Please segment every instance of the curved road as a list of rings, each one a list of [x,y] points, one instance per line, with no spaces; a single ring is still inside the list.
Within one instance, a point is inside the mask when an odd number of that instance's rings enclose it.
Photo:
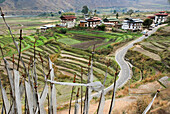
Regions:
[[[143,36],[133,41],[126,46],[122,47],[121,50],[116,51],[116,55],[115,57],[116,61],[119,65],[121,69],[118,76],[119,76],[119,78],[116,83],[116,88],[120,88],[124,86],[129,79],[131,79],[131,77],[130,72],[131,72],[128,62],[127,63],[124,59],[126,52],[127,54],[128,49],[132,48],[134,43],[140,42],[141,41],[146,38],[148,38],[146,37],[143,35]],[[152,30],[148,32],[148,37],[153,34],[154,33],[161,27],[165,26],[166,24],[162,25],[161,25],[157,27],[156,27]],[[105,88],[104,92],[105,90],[105,94],[109,91],[113,89],[114,82],[113,84],[106,88]],[[101,92],[96,93],[92,94],[92,97],[97,97],[99,96]]]
[[[116,61],[119,65],[121,69],[118,76],[119,76],[119,78],[116,82],[116,89],[119,88],[123,87],[130,78],[131,80],[131,77],[130,72],[131,72],[128,62],[127,63],[124,59],[124,57],[128,50],[129,49],[133,47],[133,44],[141,41],[146,38],[148,37],[145,37],[143,34],[143,36],[131,42],[126,46],[122,47],[120,50],[116,51],[116,55],[115,57]],[[148,32],[148,36],[149,36],[156,32],[158,28],[159,30],[159,28],[164,26],[167,24],[165,24],[154,28],[153,30]],[[108,87],[104,89],[104,94],[108,93],[111,90],[113,90],[113,87],[114,83]],[[91,96],[91,98],[96,97],[100,97],[101,93],[101,91],[99,92],[93,93]],[[79,99],[78,102],[81,102],[81,99]],[[73,102],[75,102],[74,100]],[[64,104],[66,104],[65,102]]]

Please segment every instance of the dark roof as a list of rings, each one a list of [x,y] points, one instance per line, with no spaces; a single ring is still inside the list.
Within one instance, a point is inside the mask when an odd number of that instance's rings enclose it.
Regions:
[[[107,18],[103,19],[104,22],[108,22],[113,21],[111,22],[115,21],[113,22],[118,22],[119,20],[115,18]]]
[[[77,18],[73,15],[67,15],[65,16],[64,16],[59,17],[63,20],[64,20],[76,19]]]
[[[139,19],[126,18],[125,19],[127,23],[143,23],[143,20]]]

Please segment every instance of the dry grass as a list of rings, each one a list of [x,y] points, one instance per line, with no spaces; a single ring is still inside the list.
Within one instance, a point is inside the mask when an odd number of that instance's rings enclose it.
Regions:
[[[129,106],[128,105],[128,109],[127,107],[124,112],[130,114],[142,114],[145,109],[150,102],[151,100],[151,96],[150,98],[147,94],[147,96],[143,96],[138,98],[137,101]]]

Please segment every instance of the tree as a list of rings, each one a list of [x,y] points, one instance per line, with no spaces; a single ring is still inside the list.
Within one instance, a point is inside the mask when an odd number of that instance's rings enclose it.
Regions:
[[[116,17],[118,20],[119,15],[117,12]]]
[[[166,21],[168,24],[169,26],[170,24],[170,17],[169,15]]]
[[[98,15],[97,14],[97,10],[94,10],[94,16]]]
[[[116,14],[116,12],[118,11],[114,10],[114,14]]]
[[[54,16],[53,12],[50,12],[50,16],[53,17]]]
[[[92,16],[93,11],[91,9],[88,13],[89,17],[93,17]]]
[[[130,14],[130,18],[131,16],[134,12],[131,8],[127,13],[129,16]]]
[[[103,24],[99,26],[98,25],[98,29],[104,31],[106,26]]]
[[[145,19],[143,23],[143,25],[149,29],[150,25],[154,22],[153,21],[152,19]]]
[[[87,6],[83,6],[83,8],[81,12],[85,14],[87,14],[89,10]]]
[[[57,11],[59,12],[57,13],[61,15],[63,13],[61,11]]]

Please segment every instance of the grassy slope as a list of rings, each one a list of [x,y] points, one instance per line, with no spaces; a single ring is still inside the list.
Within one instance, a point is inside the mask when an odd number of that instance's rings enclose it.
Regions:
[[[161,60],[159,61],[154,60],[146,55],[144,55],[138,52],[139,51],[134,51],[133,48],[129,50],[126,56],[135,67],[133,69],[134,75],[132,78],[132,79],[140,76],[141,72],[142,69],[144,78],[149,77],[150,77],[153,75],[159,74],[158,73],[158,72],[163,74],[165,75],[169,75],[170,73],[170,49],[169,51],[170,43],[170,26],[166,26],[166,27],[160,29],[154,34],[148,38],[146,39],[142,42],[135,44],[138,45],[139,45],[144,49],[152,53],[154,53],[161,57]],[[149,46],[147,45],[150,44]],[[140,79],[139,77],[138,79]],[[159,48],[161,49],[158,49]]]

